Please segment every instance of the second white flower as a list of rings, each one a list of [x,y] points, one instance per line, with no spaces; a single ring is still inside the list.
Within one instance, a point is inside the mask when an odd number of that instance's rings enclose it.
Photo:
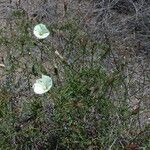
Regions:
[[[42,75],[42,78],[36,80],[36,81],[33,86],[34,92],[37,94],[43,94],[47,92],[51,89],[52,85],[52,81],[51,77],[44,75]]]

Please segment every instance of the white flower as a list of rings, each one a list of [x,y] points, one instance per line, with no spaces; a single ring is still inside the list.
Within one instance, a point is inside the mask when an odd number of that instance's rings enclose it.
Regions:
[[[39,24],[35,26],[33,32],[35,36],[39,39],[43,39],[47,37],[47,35],[48,37],[50,33],[46,26],[43,24]]]
[[[52,81],[51,77],[44,75],[42,75],[42,78],[36,80],[36,81],[33,86],[34,92],[37,94],[43,94],[51,89],[52,85]]]

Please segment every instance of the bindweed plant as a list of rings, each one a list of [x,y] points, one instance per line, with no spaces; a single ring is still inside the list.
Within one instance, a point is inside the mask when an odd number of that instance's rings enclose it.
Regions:
[[[126,67],[126,63],[121,59],[116,59],[111,43],[107,37],[104,42],[96,41],[83,26],[83,18],[76,16],[62,19],[60,23],[39,23],[40,21],[31,20],[26,13],[18,10],[12,14],[13,20],[8,23],[7,27],[3,28],[0,34],[0,43],[2,47],[3,63],[6,67],[0,68],[1,74],[0,107],[0,149],[5,150],[25,150],[29,149],[34,150],[99,150],[116,150],[136,148],[136,149],[145,148],[149,149],[149,135],[148,131],[149,125],[141,126],[139,118],[139,108],[133,111],[129,105],[129,93],[126,81],[128,77],[124,74]],[[67,5],[65,5],[66,10],[67,12]],[[112,59],[112,64],[109,63]]]
[[[35,84],[34,82],[33,88],[35,93],[38,94],[44,94],[44,93],[49,91],[51,89],[52,85],[52,79],[48,76],[44,75],[43,74],[41,79],[37,79],[36,82]]]
[[[45,39],[47,36],[48,38],[48,36],[50,33],[46,26],[43,24],[39,24],[34,27],[34,31],[33,32],[35,36],[39,39]]]

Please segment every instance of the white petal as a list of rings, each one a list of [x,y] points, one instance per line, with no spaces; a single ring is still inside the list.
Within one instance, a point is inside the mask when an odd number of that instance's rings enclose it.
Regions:
[[[42,78],[36,80],[36,83],[34,83],[33,88],[35,93],[38,94],[42,94],[48,91],[49,91],[52,86],[52,80],[49,76],[43,75],[42,74]]]
[[[48,76],[44,75],[42,75],[42,81],[49,90],[52,86],[52,78]]]
[[[46,26],[43,24],[39,24],[35,26],[33,32],[35,36],[39,39],[43,39],[47,37],[50,33]]]
[[[45,87],[42,87],[44,86],[38,83],[35,83],[33,86],[34,92],[37,94],[41,94],[45,93]]]

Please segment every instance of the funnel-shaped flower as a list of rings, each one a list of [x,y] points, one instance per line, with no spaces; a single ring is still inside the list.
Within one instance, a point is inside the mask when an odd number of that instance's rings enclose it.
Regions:
[[[52,85],[52,80],[49,76],[43,75],[42,74],[42,78],[36,80],[36,83],[34,83],[33,88],[35,93],[38,94],[43,94],[51,89]]]
[[[46,26],[43,24],[39,24],[35,26],[33,32],[35,36],[39,39],[43,39],[47,37],[47,35],[48,37],[50,33]]]

